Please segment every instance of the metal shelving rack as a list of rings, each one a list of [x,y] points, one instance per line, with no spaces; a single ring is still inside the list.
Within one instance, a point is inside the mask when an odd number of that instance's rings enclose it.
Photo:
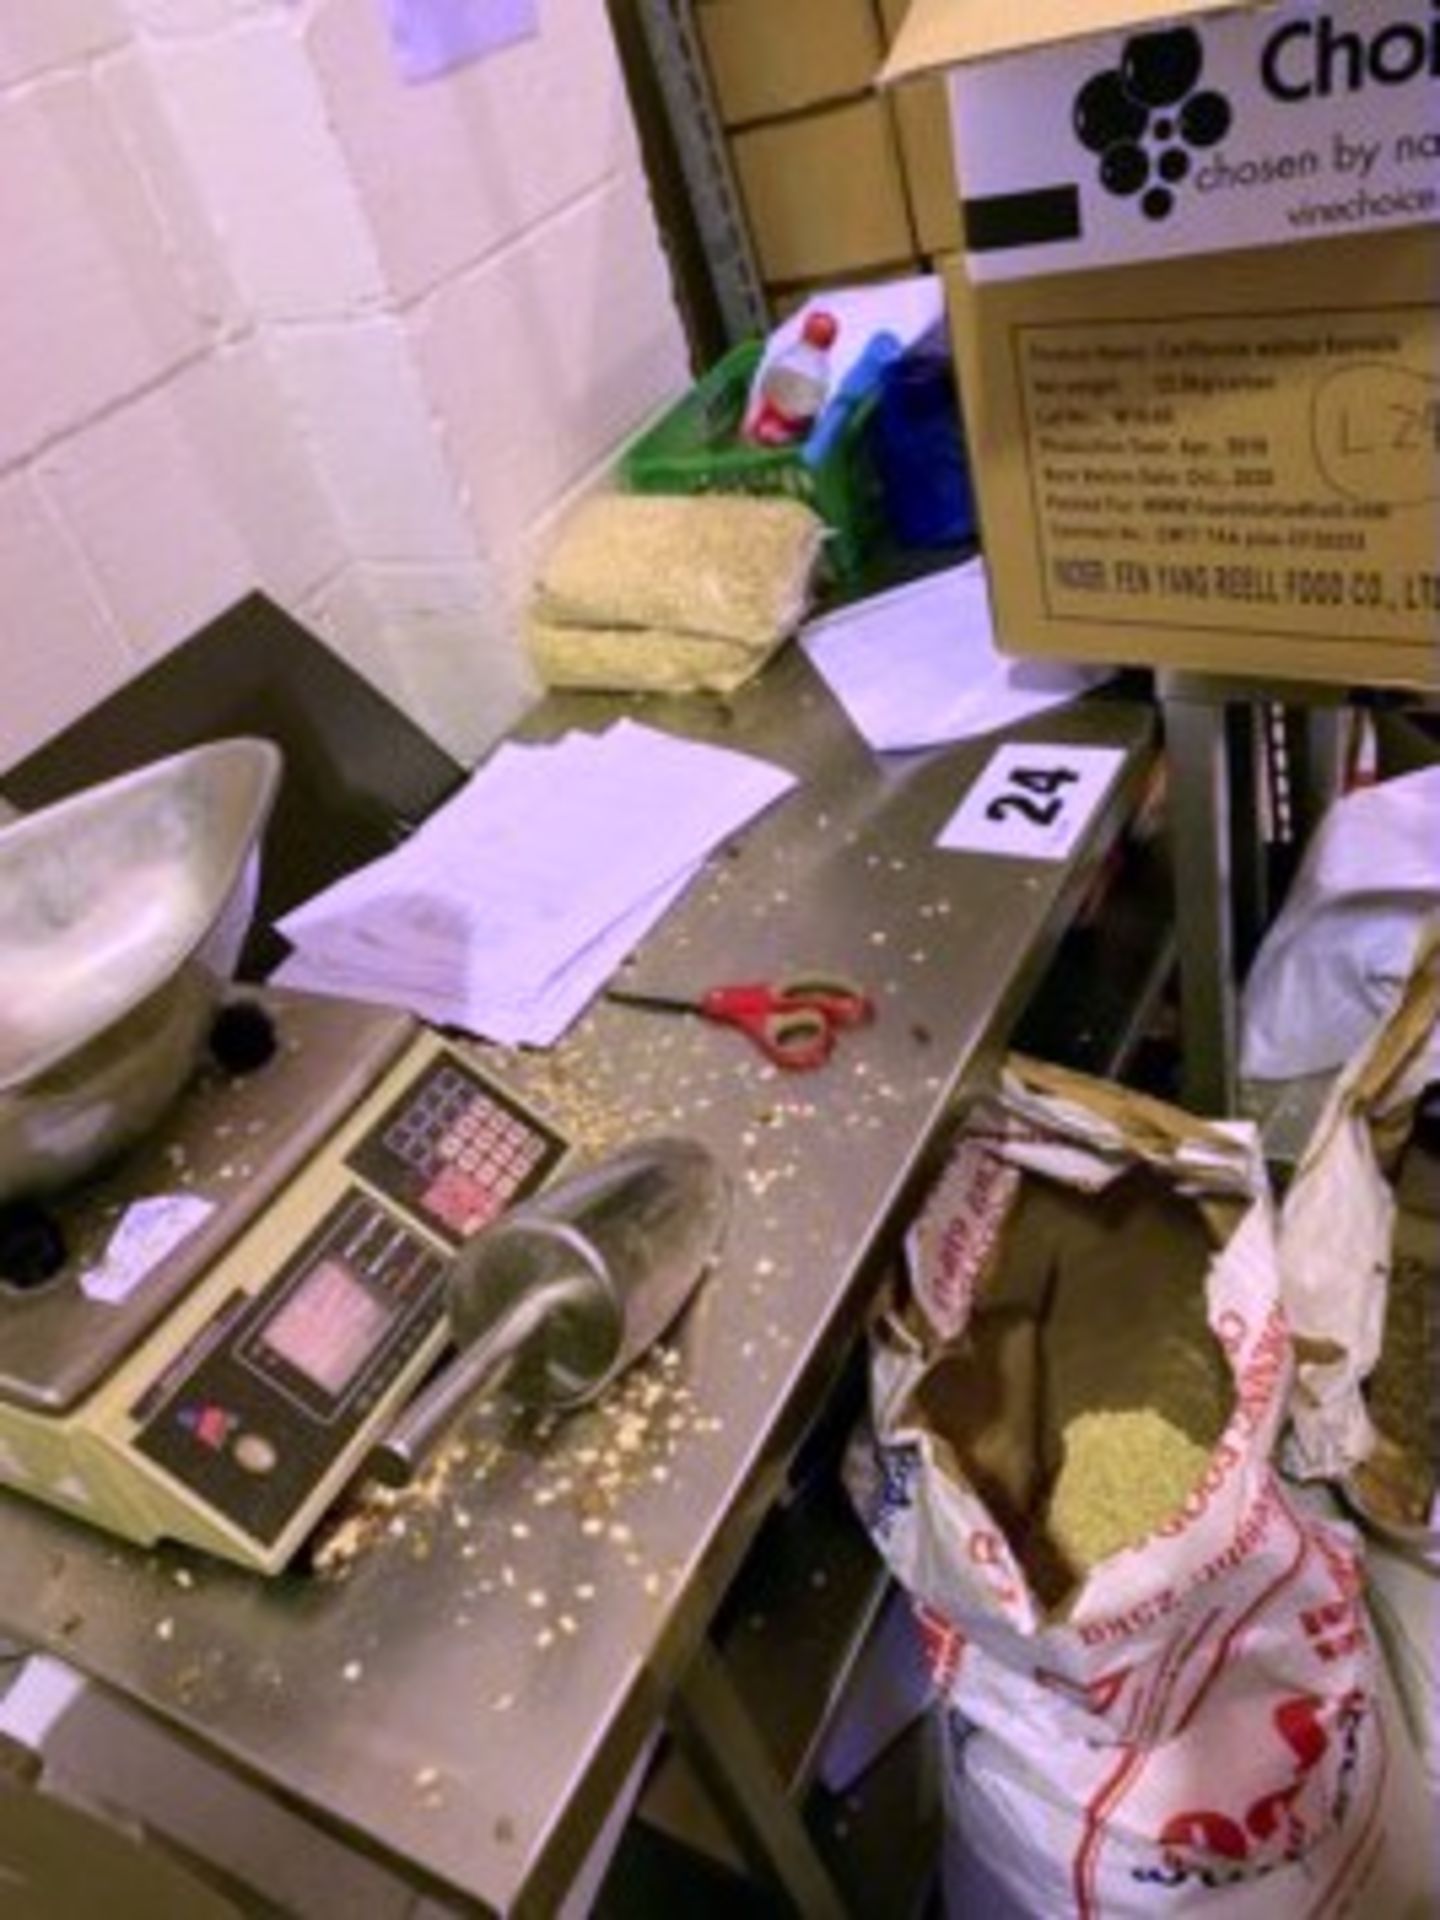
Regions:
[[[691,0],[634,0],[655,81],[684,178],[690,206],[721,321],[731,344],[769,331],[769,306],[751,245],[746,219],[698,34]]]

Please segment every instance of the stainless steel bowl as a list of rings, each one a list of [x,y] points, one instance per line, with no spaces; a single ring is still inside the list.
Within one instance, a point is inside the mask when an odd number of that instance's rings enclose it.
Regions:
[[[52,1192],[78,1180],[150,1129],[196,1064],[217,998],[232,974],[255,906],[259,843],[278,786],[282,758],[271,742],[235,738],[192,749],[85,791],[0,829],[0,1202]]]

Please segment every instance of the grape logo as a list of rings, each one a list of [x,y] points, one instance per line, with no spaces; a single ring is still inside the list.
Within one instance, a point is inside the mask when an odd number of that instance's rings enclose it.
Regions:
[[[1219,91],[1201,87],[1205,51],[1198,33],[1189,27],[1138,34],[1125,41],[1119,64],[1088,79],[1075,98],[1073,113],[1074,132],[1083,146],[1098,158],[1098,181],[1113,196],[1134,201],[1145,218],[1158,223],[1171,217],[1179,190],[1191,174],[1195,154],[1218,144],[1229,133],[1233,116],[1229,100]]]

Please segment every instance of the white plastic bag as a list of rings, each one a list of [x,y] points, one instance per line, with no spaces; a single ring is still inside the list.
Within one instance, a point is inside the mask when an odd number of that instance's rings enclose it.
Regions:
[[[1367,1583],[1370,1606],[1409,1737],[1413,1741],[1423,1774],[1436,1832],[1440,1832],[1440,1578],[1411,1558],[1372,1540],[1367,1546]]]
[[[1440,909],[1440,766],[1358,790],[1334,802],[1319,825],[1279,915],[1267,933],[1248,975],[1242,998],[1241,1066],[1246,1078],[1283,1080],[1341,1068],[1398,1002],[1424,922]]]
[[[1404,1138],[1416,1100],[1427,1081],[1440,1076],[1440,927],[1437,921],[1423,942],[1399,1004],[1340,1076],[1286,1194],[1280,1225],[1280,1255],[1284,1299],[1300,1355],[1285,1462],[1299,1477],[1339,1479],[1370,1454],[1376,1438],[1361,1391],[1380,1354],[1396,1216],[1395,1200],[1382,1166],[1388,1148]]]
[[[967,1911],[1096,1916],[1215,1912],[1268,1919],[1330,1911],[1365,1878],[1377,1839],[1384,1749],[1371,1709],[1372,1669],[1355,1535],[1296,1507],[1270,1463],[1292,1376],[1289,1331],[1280,1302],[1274,1219],[1251,1130],[1203,1123],[1103,1084],[1012,1059],[999,1098],[978,1110],[913,1240],[915,1303],[878,1319],[872,1340],[871,1423],[850,1448],[846,1479],[871,1535],[928,1622],[938,1685],[950,1720],[952,1838],[987,1892],[967,1895]],[[1229,1414],[1189,1498],[1147,1537],[1097,1563],[1062,1605],[1047,1613],[1001,1523],[978,1494],[949,1439],[930,1424],[919,1402],[927,1378],[965,1333],[1024,1170],[1092,1192],[1143,1166],[1229,1228],[1204,1277],[1204,1314],[1230,1372]]]

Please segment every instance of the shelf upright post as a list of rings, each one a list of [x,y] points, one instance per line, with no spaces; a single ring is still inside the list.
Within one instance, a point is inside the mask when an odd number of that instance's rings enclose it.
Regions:
[[[751,243],[743,205],[695,23],[693,0],[639,0],[638,14],[679,161],[722,324],[731,344],[768,333],[770,325],[768,302]]]

